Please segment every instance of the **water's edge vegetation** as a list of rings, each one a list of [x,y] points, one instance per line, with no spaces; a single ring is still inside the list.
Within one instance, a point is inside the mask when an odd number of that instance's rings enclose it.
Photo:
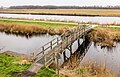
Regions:
[[[27,20],[10,19],[0,19],[0,31],[2,32],[16,34],[29,36],[43,34],[47,34],[47,33],[51,35],[57,35],[55,34],[60,35],[63,33],[67,30],[69,30],[73,27],[78,25],[77,23],[63,22],[59,22],[45,21],[41,21]]]
[[[48,33],[52,35],[56,34],[60,35],[66,31],[67,31],[76,26],[78,26],[78,24],[76,23],[66,22],[62,22],[44,21],[25,20],[13,19],[0,19],[0,31],[2,32],[16,34],[26,35],[29,36],[39,34],[44,34]],[[0,75],[3,77],[17,77],[28,68],[31,64],[31,62],[21,64],[21,63],[23,60],[23,58],[12,56],[2,53],[0,53]],[[115,42],[120,42],[120,28],[111,28],[101,27],[97,27],[93,29],[92,29],[90,33],[88,35],[89,38],[96,43],[97,43],[102,47],[111,47],[115,46],[114,43]],[[98,67],[94,64],[86,64],[84,65],[79,67],[72,71],[72,76],[77,77],[97,77],[95,76],[99,77],[104,76],[115,77],[117,76],[115,76],[109,72],[104,68]],[[56,77],[56,73],[54,69],[50,69],[50,68],[43,67],[35,77]],[[70,77],[69,72],[71,71],[65,70],[61,70],[61,77]]]
[[[93,29],[88,35],[89,38],[90,36],[91,41],[95,42],[95,44],[97,44],[101,46],[102,47],[111,47],[109,48],[114,47],[117,46],[115,44],[116,42],[120,42],[120,28],[114,28],[106,27],[108,28],[104,27],[97,27]]]

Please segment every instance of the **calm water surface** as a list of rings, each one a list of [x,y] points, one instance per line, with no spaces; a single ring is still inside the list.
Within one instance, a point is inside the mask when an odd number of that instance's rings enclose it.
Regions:
[[[85,16],[67,16],[53,15],[37,15],[23,14],[0,14],[0,17],[6,17],[19,18],[24,18],[37,19],[51,20],[58,20],[71,21],[85,22],[97,22],[102,24],[105,23],[120,23],[120,17],[103,17],[97,16],[93,17]]]
[[[100,49],[102,48],[99,46],[94,46],[94,44],[93,42],[86,54],[81,63],[81,64],[89,61],[90,62],[94,62],[102,66],[104,66],[105,63],[106,65],[106,67],[111,70],[116,74],[117,74],[118,77],[120,77],[120,43],[117,43],[116,47],[115,47],[111,49],[104,48]]]
[[[57,35],[53,36],[48,35],[34,36],[28,39],[29,38],[13,35],[8,35],[4,33],[0,33],[0,48],[4,48],[3,49],[1,52],[8,50],[15,51],[16,51],[20,53],[30,54],[32,52],[37,48],[38,48],[45,44],[54,38],[58,37]],[[100,65],[106,64],[106,67],[113,71],[114,72],[119,76],[117,77],[120,77],[120,43],[117,43],[117,46],[113,48],[110,50],[106,49],[108,48],[102,48],[102,50],[100,46],[94,46],[94,44],[93,42],[86,54],[81,63],[81,64],[87,61],[94,62],[95,62]],[[59,20],[74,21],[78,21],[82,22],[82,21],[86,22],[90,22],[107,23],[120,23],[120,17],[90,17],[74,16],[66,16],[50,15],[36,15],[20,14],[0,14],[0,17],[5,17],[22,18],[43,19],[48,20],[46,19],[53,20]],[[78,48],[77,41],[73,44],[73,51],[74,51]],[[68,55],[65,55],[69,57],[70,55],[69,51],[66,50],[66,54]],[[63,58],[62,60],[61,63],[63,62]],[[60,57],[62,58],[64,57]]]
[[[17,52],[25,54],[29,54],[33,52],[35,49],[39,48],[53,39],[59,36],[56,36],[58,35],[52,36],[47,34],[47,35],[34,36],[30,38],[28,38],[20,36],[12,35],[13,34],[8,35],[4,33],[0,33],[0,48],[3,48],[2,51],[0,51],[1,52],[7,51],[8,50]]]

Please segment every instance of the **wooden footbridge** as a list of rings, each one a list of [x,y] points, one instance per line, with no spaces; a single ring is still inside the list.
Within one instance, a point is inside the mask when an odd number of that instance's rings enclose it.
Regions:
[[[48,66],[53,63],[56,62],[58,65],[58,62],[59,54],[65,51],[65,49],[68,49],[72,55],[72,45],[77,39],[79,43],[79,39],[83,36],[83,40],[85,35],[85,34],[92,29],[92,26],[90,25],[81,25],[77,27],[76,27],[69,31],[65,33],[63,33],[65,34],[61,36],[63,37],[58,37],[54,39],[40,48],[38,49],[33,53],[35,61],[34,62],[27,71],[34,73],[37,73],[40,69],[40,68],[44,66]]]

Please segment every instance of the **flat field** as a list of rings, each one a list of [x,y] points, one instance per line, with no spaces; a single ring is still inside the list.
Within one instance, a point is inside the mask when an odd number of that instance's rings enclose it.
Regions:
[[[0,13],[7,13],[22,14],[36,14],[40,15],[38,14],[45,15],[66,15],[81,16],[120,16],[120,10],[118,9],[4,9],[2,10],[1,8]]]

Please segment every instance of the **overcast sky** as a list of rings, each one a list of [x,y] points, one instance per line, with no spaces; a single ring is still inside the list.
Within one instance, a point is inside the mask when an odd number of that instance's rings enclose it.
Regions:
[[[6,7],[10,6],[23,5],[55,5],[60,6],[65,5],[80,6],[94,6],[92,5],[102,6],[113,5],[111,6],[120,5],[120,0],[0,0],[0,6],[8,6]]]

